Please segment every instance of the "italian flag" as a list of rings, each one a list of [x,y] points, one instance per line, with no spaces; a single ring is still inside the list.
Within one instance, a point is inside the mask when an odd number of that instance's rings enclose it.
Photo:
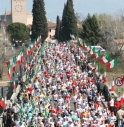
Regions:
[[[88,54],[91,50],[91,46],[87,46],[87,48]]]
[[[4,21],[4,25],[6,25],[6,11],[5,9]]]
[[[21,51],[20,53],[21,57],[21,61],[24,60],[24,51]]]
[[[121,80],[122,83],[124,83],[124,75]]]
[[[75,40],[75,36],[72,34],[70,34],[70,38],[73,40]]]
[[[102,80],[105,82],[107,82],[106,71],[104,71],[104,76],[103,74]]]
[[[100,57],[100,49],[99,51],[93,54],[93,58],[97,59],[98,58]]]
[[[77,39],[80,44],[82,43],[82,39],[78,37]]]
[[[10,61],[6,61],[6,63],[5,61],[7,68],[10,63]]]
[[[114,91],[114,75],[112,78],[112,82],[111,91]]]
[[[14,65],[13,64],[13,59],[12,57],[9,61],[10,66]]]
[[[107,63],[110,59],[110,57],[108,53],[106,51],[105,55],[102,56],[100,60],[100,63],[103,64]]]
[[[84,53],[82,53],[81,56],[82,59],[86,59],[86,55],[85,57]]]
[[[15,71],[16,69],[16,56],[13,57],[12,70]]]
[[[25,65],[23,71],[24,69],[24,71],[25,73],[27,69]]]
[[[108,63],[107,64],[106,66],[108,70],[109,69],[116,67],[118,64],[117,58],[114,58],[113,60]]]
[[[95,52],[95,47],[93,48],[91,48],[89,52],[90,55],[93,55]]]
[[[88,47],[86,43],[83,43],[83,49],[86,50],[88,49]]]
[[[93,69],[94,72],[98,72],[100,69],[100,64],[98,62],[97,66]]]
[[[10,67],[10,63],[8,66],[8,78],[12,77],[11,76]]]
[[[16,64],[19,65],[21,64],[21,55],[22,55],[20,51],[19,54],[18,53]]]
[[[30,47],[28,46],[26,50],[26,55],[28,56],[30,53]]]
[[[13,85],[13,89],[16,90],[16,84],[14,80]]]

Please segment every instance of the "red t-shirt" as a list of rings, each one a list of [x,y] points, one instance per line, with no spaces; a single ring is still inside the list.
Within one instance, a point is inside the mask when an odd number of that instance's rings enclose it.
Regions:
[[[51,108],[50,113],[55,113],[56,115],[56,109],[52,109]]]
[[[124,98],[122,96],[121,101],[121,105],[124,105]]]
[[[28,90],[31,95],[32,93],[32,88],[30,87],[26,90]]]
[[[114,105],[115,108],[119,109],[121,104],[120,101],[116,101]]]
[[[58,113],[62,114],[62,109],[57,109],[56,111],[57,115]]]

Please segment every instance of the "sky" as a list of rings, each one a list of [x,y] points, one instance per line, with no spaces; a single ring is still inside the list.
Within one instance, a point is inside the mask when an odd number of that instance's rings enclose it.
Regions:
[[[80,13],[83,17],[86,17],[89,12],[91,15],[95,13],[99,13],[97,14],[104,13],[113,14],[119,12],[119,13],[123,13],[124,15],[124,0],[73,0],[74,8],[74,9],[76,13]],[[44,0],[45,2],[45,7],[47,19],[51,21],[56,22],[56,18],[58,14],[59,15],[61,19],[64,5],[64,2],[65,4],[67,0]],[[0,0],[0,14],[4,14],[6,9],[6,11],[12,10],[11,9],[11,0]],[[27,11],[30,12],[32,11],[32,8],[33,0],[26,0],[27,2]]]

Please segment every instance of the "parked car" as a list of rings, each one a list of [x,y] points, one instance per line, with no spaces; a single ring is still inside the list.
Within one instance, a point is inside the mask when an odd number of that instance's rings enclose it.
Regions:
[[[93,48],[95,47],[95,52],[98,52],[100,49],[101,52],[105,52],[105,48],[104,50],[101,46],[92,46],[90,47]]]

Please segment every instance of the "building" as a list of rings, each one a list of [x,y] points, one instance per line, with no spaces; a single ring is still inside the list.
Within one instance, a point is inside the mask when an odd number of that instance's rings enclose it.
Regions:
[[[12,23],[17,22],[23,23],[28,26],[31,26],[32,24],[33,18],[32,13],[28,12],[27,13],[26,6],[26,0],[11,0],[11,11],[7,11],[6,13],[6,25],[8,25]],[[55,33],[56,24],[52,22],[48,21],[48,36],[46,40],[49,41],[54,37]],[[5,14],[2,14],[1,17],[1,25],[3,25],[4,21],[4,16]]]
[[[32,13],[28,12],[27,13],[26,4],[26,0],[11,0],[11,11],[6,12],[6,26],[7,25],[11,24],[9,23],[21,22],[19,23],[24,23],[26,25],[31,27],[33,19]],[[56,23],[48,21],[48,38],[47,36],[46,41],[50,41],[54,38],[56,26]],[[1,17],[1,24],[3,24],[4,20],[4,16],[5,14],[2,14]],[[80,27],[80,24],[77,24],[78,27]]]
[[[48,21],[48,38],[47,36],[46,41],[48,41],[48,42],[52,40],[53,39],[55,35],[56,23],[55,23]]]
[[[16,20],[17,21],[13,20],[12,16],[12,12],[11,11],[7,11],[9,12],[6,12],[6,25],[8,25],[15,22],[19,22],[26,24],[25,25],[29,26],[27,25],[32,24],[33,16],[32,18],[32,13],[28,12],[26,12],[26,22],[24,19],[22,22],[21,21],[20,19],[20,21]],[[4,14],[2,14],[1,17],[1,23],[3,26],[4,20]],[[25,23],[23,22],[24,21],[25,21]]]

